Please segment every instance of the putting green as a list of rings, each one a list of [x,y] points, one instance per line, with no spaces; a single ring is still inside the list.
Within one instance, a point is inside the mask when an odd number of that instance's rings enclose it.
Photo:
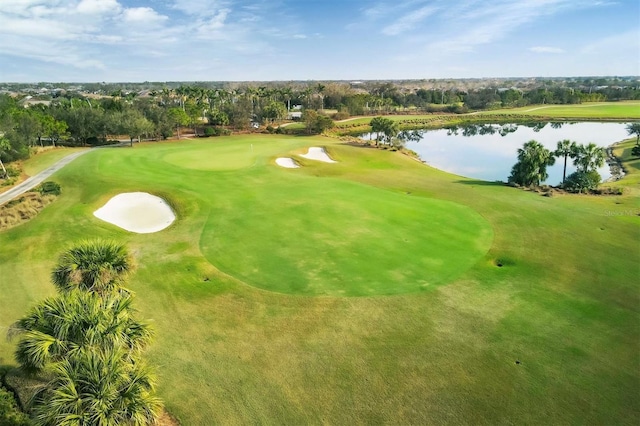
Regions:
[[[244,169],[258,164],[262,164],[269,158],[281,153],[283,149],[291,149],[298,146],[299,142],[290,138],[273,138],[269,140],[256,138],[250,143],[236,143],[234,139],[215,139],[209,142],[209,149],[202,143],[195,143],[185,144],[181,150],[174,150],[163,157],[163,161],[182,168],[205,171],[223,171]]]
[[[457,278],[483,257],[491,245],[492,230],[489,224],[471,208],[447,201],[423,198],[334,179],[316,179],[300,176],[298,180],[266,184],[251,192],[237,191],[215,207],[206,224],[201,241],[201,249],[207,259],[223,271],[255,287],[282,293],[309,295],[357,296],[416,292]]]

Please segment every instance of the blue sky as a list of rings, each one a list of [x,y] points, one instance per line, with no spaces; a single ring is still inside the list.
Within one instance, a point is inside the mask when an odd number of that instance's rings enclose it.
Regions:
[[[32,82],[39,81],[150,81],[343,80],[553,76],[640,75],[640,2],[635,0],[190,0],[0,0],[0,81]]]

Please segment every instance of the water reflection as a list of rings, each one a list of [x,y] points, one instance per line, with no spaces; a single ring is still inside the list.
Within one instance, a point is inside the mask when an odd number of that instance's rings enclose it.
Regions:
[[[406,147],[418,153],[421,159],[431,166],[462,176],[492,181],[506,181],[517,158],[517,150],[526,142],[533,139],[541,143],[549,150],[555,150],[558,141],[568,139],[581,144],[594,143],[599,146],[605,147],[628,137],[625,123],[606,123],[582,122],[580,123],[540,123],[518,124],[479,124],[464,126],[452,126],[444,129],[419,131],[420,139],[407,141]],[[556,185],[562,181],[563,159],[557,159],[556,164],[548,168],[549,177],[544,183]],[[612,176],[607,165],[597,169],[604,180]],[[570,163],[567,168],[567,175],[575,171],[575,167]]]

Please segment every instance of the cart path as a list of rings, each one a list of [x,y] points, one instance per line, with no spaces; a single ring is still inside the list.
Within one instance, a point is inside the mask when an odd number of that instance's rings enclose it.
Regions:
[[[90,149],[72,153],[68,155],[41,172],[29,178],[7,191],[0,194],[0,206],[14,198],[19,196],[33,188],[48,178],[56,172],[80,156],[85,154],[90,151]]]

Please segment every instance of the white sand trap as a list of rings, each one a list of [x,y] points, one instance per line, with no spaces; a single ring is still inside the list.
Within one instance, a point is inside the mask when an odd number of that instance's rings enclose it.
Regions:
[[[94,216],[102,220],[110,223],[131,232],[140,233],[153,233],[167,228],[176,218],[174,213],[169,206],[162,198],[144,192],[121,193],[113,197],[102,207],[94,212]]]
[[[330,163],[336,163],[336,161],[332,160],[327,154],[324,148],[318,147],[309,147],[307,154],[303,154],[300,156],[308,159],[320,161]]]
[[[299,168],[300,166],[294,162],[295,161],[291,158],[286,158],[280,157],[275,160],[277,165],[278,165],[285,168]]]

